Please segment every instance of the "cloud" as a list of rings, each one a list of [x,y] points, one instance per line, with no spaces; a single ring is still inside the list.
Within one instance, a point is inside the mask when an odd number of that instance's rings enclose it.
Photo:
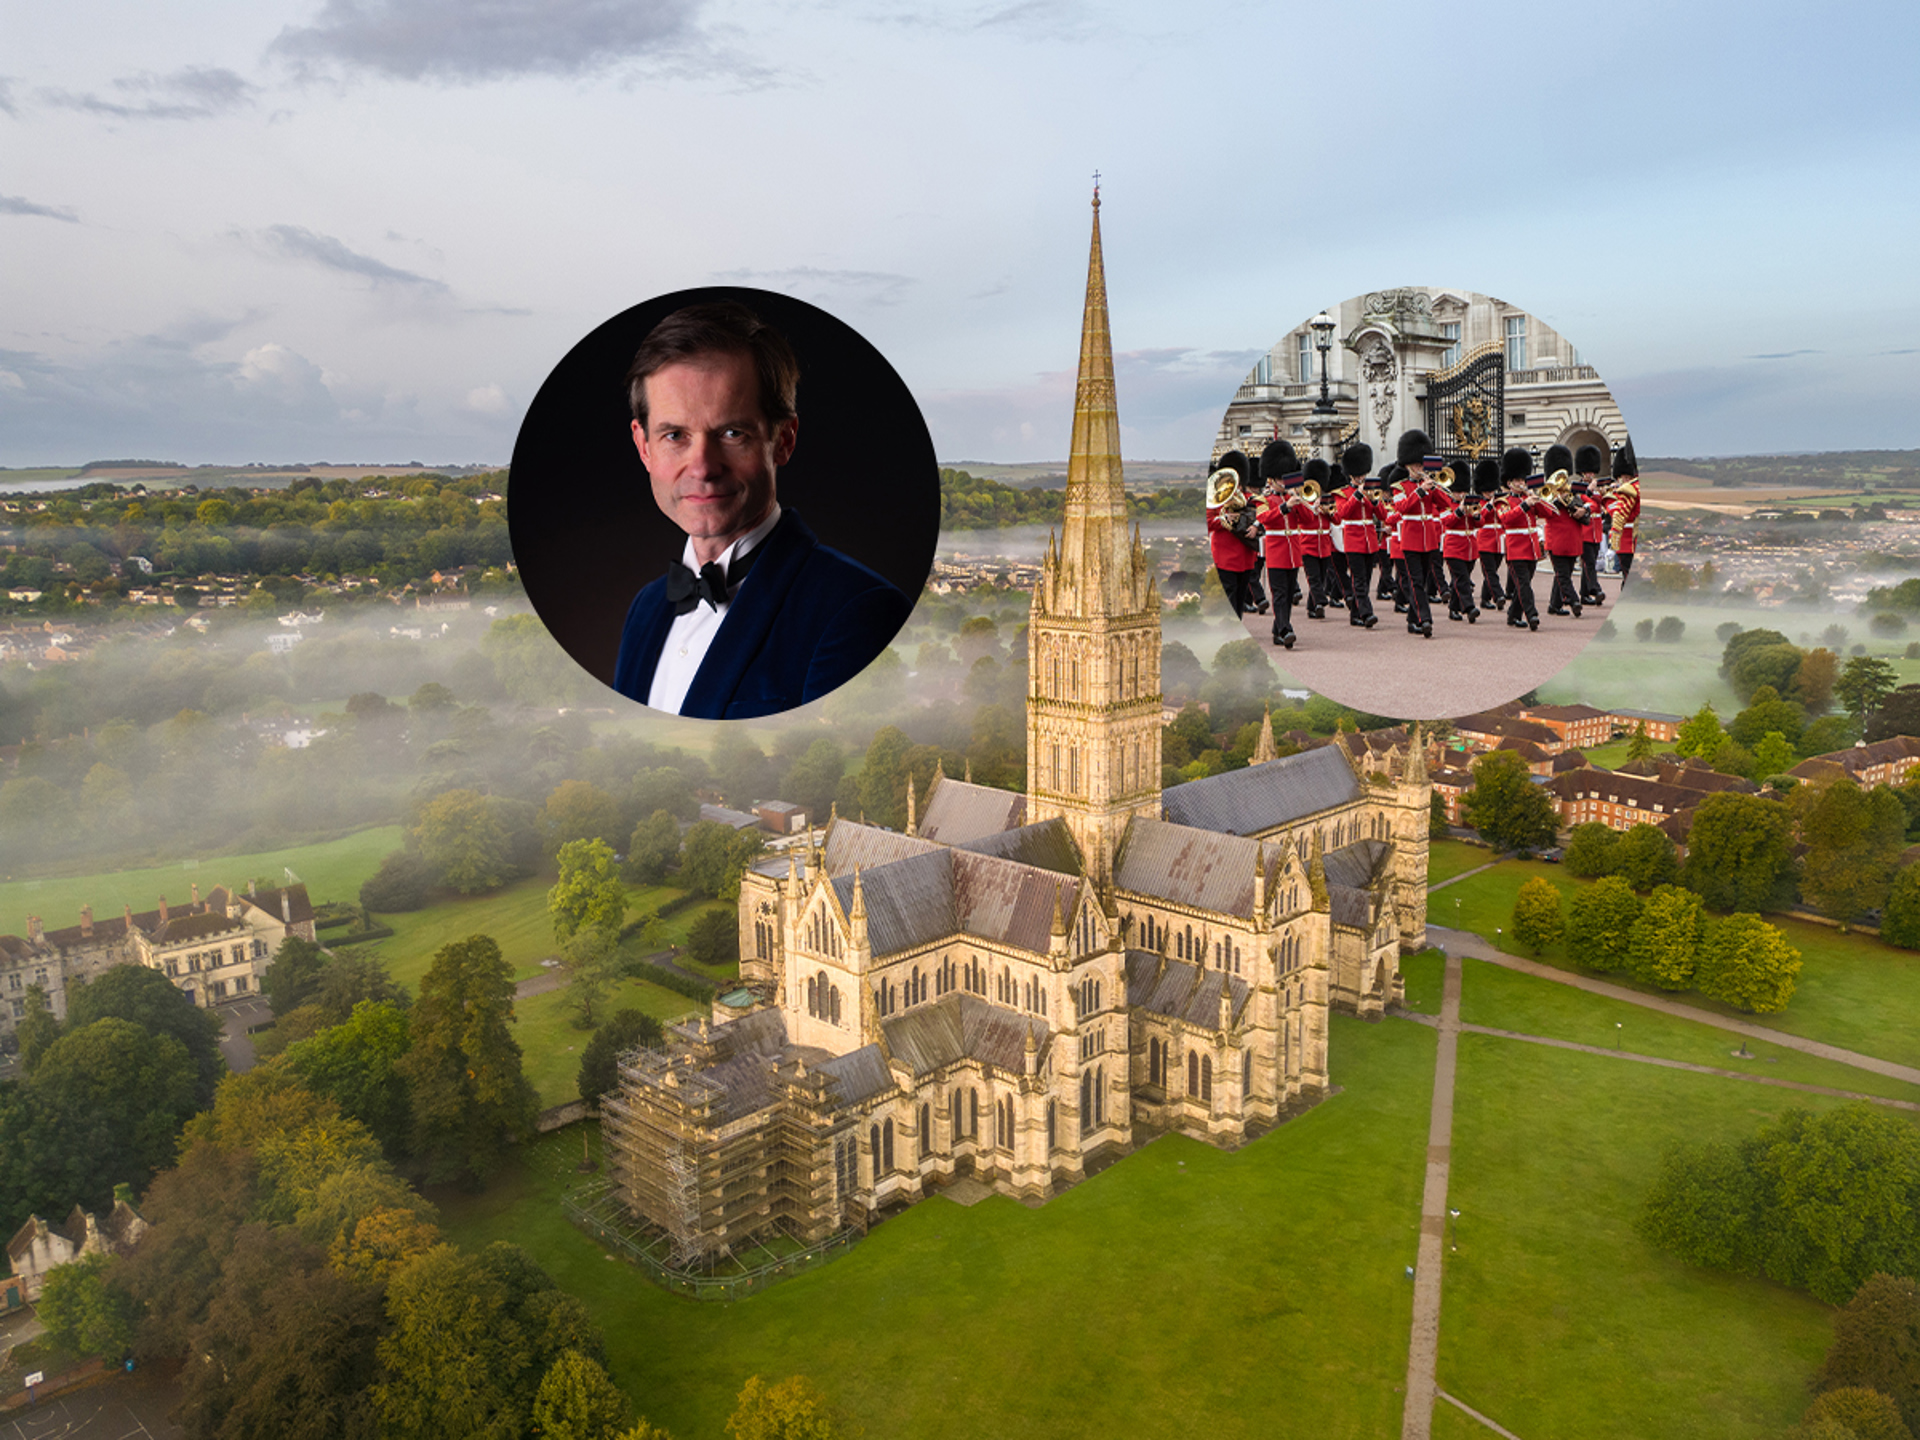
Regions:
[[[8,77],[0,77],[0,113],[18,117],[19,112],[12,93],[12,80]]]
[[[270,48],[298,64],[331,64],[399,79],[471,82],[527,74],[582,75],[624,61],[669,53],[695,37],[691,22],[696,0],[489,0],[476,6],[461,0],[327,0],[312,24],[284,28]]]
[[[900,302],[906,288],[915,283],[911,277],[887,272],[827,269],[805,266],[772,270],[740,269],[715,273],[713,279],[724,283],[757,286],[799,296],[843,294],[849,291],[863,291],[866,304],[889,305]]]
[[[69,208],[43,205],[18,196],[0,195],[0,214],[46,217],[71,223],[78,223],[77,213]]]
[[[1825,353],[1819,350],[1806,348],[1784,352],[1765,353],[1752,355],[1745,358],[1757,360],[1778,360]]]
[[[302,261],[365,279],[377,286],[398,286],[441,295],[449,293],[449,287],[444,282],[390,265],[375,258],[353,250],[336,238],[293,225],[276,225],[267,228],[260,236],[267,248],[284,258]]]
[[[467,409],[483,414],[495,415],[507,412],[511,407],[511,403],[504,389],[496,382],[469,390],[465,403]]]
[[[182,120],[208,118],[251,104],[258,88],[233,71],[216,67],[187,66],[163,76],[147,72],[115,79],[112,83],[123,99],[109,99],[93,93],[78,94],[60,90],[44,90],[39,93],[51,105],[119,119]]]

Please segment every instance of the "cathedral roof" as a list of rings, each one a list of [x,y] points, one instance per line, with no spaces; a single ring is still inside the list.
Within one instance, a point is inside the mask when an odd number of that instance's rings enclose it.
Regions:
[[[909,856],[931,852],[939,847],[930,841],[874,826],[842,820],[834,822],[829,828],[823,848],[823,857],[827,873],[832,876],[850,875],[856,865],[865,868],[883,865]]]
[[[1224,990],[1229,997],[1232,1015],[1237,1019],[1243,1012],[1251,989],[1241,978],[1143,950],[1129,950],[1126,955],[1128,1004],[1213,1031],[1219,1029],[1220,998]]]
[[[1069,828],[1060,816],[1048,820],[982,837],[956,846],[974,853],[997,856],[1065,875],[1081,874],[1080,859]]]
[[[1175,824],[1236,835],[1258,834],[1362,798],[1362,786],[1337,746],[1327,746],[1169,788],[1162,794],[1165,818]]]
[[[1045,1021],[1012,1009],[997,1006],[975,996],[954,992],[937,1001],[881,1023],[890,1053],[917,1077],[961,1060],[972,1059],[1011,1073],[1024,1073],[1026,1040],[1030,1033],[1043,1052],[1050,1031]]]
[[[920,822],[917,833],[925,839],[951,845],[961,845],[1022,826],[1025,819],[1025,797],[1020,794],[941,777],[932,789],[924,818]]]
[[[815,1062],[812,1068],[831,1077],[835,1083],[835,1095],[842,1105],[856,1105],[893,1088],[895,1083],[885,1057],[877,1044],[870,1044],[842,1055]]]
[[[1383,874],[1393,848],[1383,840],[1365,839],[1326,853],[1322,862],[1328,884],[1330,917],[1333,923],[1360,929],[1369,929],[1373,921],[1372,887]]]
[[[1233,835],[1137,817],[1130,823],[1115,859],[1114,882],[1121,890],[1223,914],[1250,917],[1253,912],[1253,884],[1256,863],[1265,866],[1270,881],[1281,857],[1281,847]]]
[[[995,856],[932,846],[928,852],[861,871],[870,947],[875,956],[894,954],[961,933],[1043,953],[1048,950],[1057,894],[1062,911],[1071,916],[1078,901],[1080,879]],[[849,873],[831,881],[843,910],[851,911],[853,878]]]

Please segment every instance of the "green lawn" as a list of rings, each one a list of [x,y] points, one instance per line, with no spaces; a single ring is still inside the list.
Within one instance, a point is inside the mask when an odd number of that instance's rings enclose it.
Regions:
[[[1628,762],[1632,741],[1630,737],[1607,742],[1603,745],[1588,747],[1582,752],[1590,764],[1597,768],[1612,770],[1617,769]],[[1655,753],[1664,748],[1656,743]]]
[[[184,857],[182,863],[80,876],[0,883],[0,912],[17,918],[11,923],[21,924],[27,913],[38,914],[50,929],[78,923],[79,907],[91,905],[97,920],[118,914],[129,904],[136,912],[155,909],[162,894],[174,905],[187,903],[192,885],[198,884],[203,895],[217,885],[243,887],[249,878],[281,879],[284,868],[290,868],[306,883],[311,899],[357,901],[359,886],[376,871],[383,856],[401,845],[402,831],[395,825],[363,830],[335,840],[277,850],[230,856]]]
[[[1461,841],[1448,839],[1431,841],[1429,845],[1429,885],[1437,884],[1478,866],[1490,863],[1495,859],[1495,852],[1488,847]]]
[[[807,1373],[867,1436],[1270,1436],[1281,1414],[1288,1434],[1370,1438],[1399,1431],[1412,1291],[1403,1272],[1415,1257],[1434,1044],[1431,1031],[1400,1023],[1369,1025],[1335,1016],[1330,1054],[1342,1093],[1233,1154],[1179,1137],[1163,1138],[1036,1211],[996,1196],[968,1209],[936,1197],[887,1222],[846,1256],[743,1302],[708,1304],[666,1295],[568,1224],[553,1201],[576,1180],[580,1136],[570,1128],[535,1145],[481,1197],[436,1193],[447,1229],[466,1246],[513,1238],[590,1307],[608,1337],[614,1375],[646,1417],[684,1437],[717,1436],[746,1377]]]
[[[1664,1150],[1675,1141],[1749,1135],[1763,1118],[1793,1106],[1819,1110],[1838,1101],[1475,1035],[1460,1042],[1449,1204],[1460,1211],[1447,1264],[1439,1366],[1439,1385],[1520,1436],[1607,1440],[1622,1436],[1771,1440],[1794,1422],[1808,1403],[1807,1379],[1831,1341],[1831,1310],[1807,1296],[1761,1281],[1692,1268],[1642,1242],[1631,1227]],[[1475,1427],[1450,1421],[1441,1435],[1469,1436]]]
[[[578,1100],[577,1077],[581,1056],[594,1031],[576,1028],[564,988],[518,1000],[515,1005],[516,1024],[514,1034],[523,1052],[525,1073],[539,1094],[542,1107],[550,1107]],[[625,1008],[636,1008],[666,1023],[693,1012],[705,1013],[706,1007],[689,998],[641,980],[622,980],[608,996],[603,1010],[596,1010],[596,1020]]]
[[[1404,981],[1407,1008],[1418,1013],[1436,1015],[1440,1013],[1443,989],[1444,953],[1431,948],[1412,955],[1401,956],[1400,966]]]
[[[556,953],[545,897],[553,882],[552,876],[535,876],[486,895],[447,898],[414,912],[379,915],[380,920],[396,932],[393,936],[375,943],[393,978],[415,990],[439,949],[475,933],[490,936],[500,947],[517,980],[542,973],[539,961]]]
[[[1520,974],[1479,960],[1464,959],[1461,1021],[1498,1028],[1764,1076],[1920,1103],[1920,1088],[1872,1072],[1759,1041],[1746,1042],[1747,1056],[1739,1056],[1740,1041],[1713,1027],[1660,1014],[1630,1003],[1595,995],[1539,977]],[[1437,980],[1431,1010],[1438,1012]]]
[[[1874,939],[1784,917],[1769,917],[1804,954],[1796,992],[1786,1011],[1776,1015],[1746,1016],[1733,1008],[1690,992],[1675,996],[1685,1003],[1905,1064],[1920,1063],[1920,954],[1897,950]],[[1430,896],[1428,923],[1473,931],[1511,953],[1522,953],[1512,944],[1510,932],[1513,898],[1526,879],[1544,875],[1560,889],[1564,901],[1583,884],[1558,865],[1507,860],[1496,867]],[[1531,957],[1566,968],[1573,965],[1563,943]],[[1624,976],[1608,975],[1609,981],[1633,986]]]

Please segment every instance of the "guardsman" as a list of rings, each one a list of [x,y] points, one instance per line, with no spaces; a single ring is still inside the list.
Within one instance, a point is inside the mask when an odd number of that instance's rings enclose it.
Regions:
[[[1476,535],[1476,547],[1482,575],[1480,602],[1483,609],[1502,610],[1506,603],[1499,576],[1502,530],[1496,502],[1500,488],[1500,467],[1497,461],[1488,456],[1478,461],[1473,472],[1474,491],[1479,504],[1480,521]]]
[[[1580,591],[1583,604],[1597,606],[1605,605],[1605,593],[1598,578],[1597,561],[1605,524],[1605,516],[1598,502],[1599,476],[1603,458],[1600,448],[1591,444],[1579,447],[1574,456],[1575,490],[1587,505],[1589,518],[1584,528],[1581,562]]]
[[[1305,475],[1297,468],[1278,473],[1283,457],[1273,456],[1275,473],[1269,473],[1269,455],[1262,455],[1262,471],[1266,486],[1259,513],[1263,536],[1264,559],[1271,582],[1273,610],[1272,643],[1290,650],[1297,641],[1291,622],[1292,607],[1299,592],[1298,573],[1303,558],[1312,510],[1297,496]]]
[[[1442,522],[1442,553],[1451,581],[1448,596],[1448,618],[1456,622],[1464,618],[1470,624],[1477,622],[1480,610],[1474,605],[1473,570],[1477,554],[1478,502],[1472,492],[1472,472],[1466,461],[1455,461],[1450,470],[1449,491],[1454,503]]]
[[[1390,507],[1400,494],[1404,473],[1398,465],[1390,461],[1381,467],[1376,479],[1384,550],[1380,564],[1380,578],[1376,599],[1394,601],[1396,613],[1406,614],[1405,575],[1398,525]]]
[[[1324,619],[1332,583],[1330,573],[1333,550],[1331,530],[1331,468],[1325,461],[1317,457],[1306,462],[1303,472],[1303,482],[1310,482],[1317,488],[1320,498],[1317,505],[1301,507],[1306,511],[1301,527],[1302,545],[1301,564],[1307,579],[1307,613],[1311,619]]]
[[[1630,437],[1613,455],[1611,469],[1615,485],[1607,504],[1610,515],[1609,543],[1619,559],[1623,586],[1630,573],[1635,549],[1635,530],[1641,507],[1637,463]]]
[[[1208,483],[1206,520],[1211,552],[1223,590],[1237,618],[1252,606],[1249,589],[1256,561],[1256,548],[1235,529],[1237,511],[1230,506],[1237,493],[1243,499],[1248,470],[1247,458],[1239,450],[1230,450],[1221,457]],[[1232,472],[1230,479],[1221,472]]]
[[[1547,611],[1548,615],[1582,617],[1582,607],[1573,576],[1583,548],[1583,532],[1587,517],[1586,507],[1572,495],[1560,500],[1546,499],[1544,517],[1546,549],[1553,571],[1553,581]],[[1549,479],[1562,473],[1570,476],[1573,460],[1571,449],[1557,443],[1547,449],[1543,462],[1544,475]]]
[[[1379,530],[1383,518],[1379,504],[1368,494],[1366,486],[1373,459],[1371,446],[1362,443],[1353,445],[1342,455],[1341,466],[1346,483],[1337,495],[1334,520],[1343,539],[1349,583],[1349,625],[1372,629],[1378,622],[1372,606],[1371,586],[1374,560],[1384,552]]]
[[[1431,442],[1424,431],[1415,429],[1403,433],[1397,443],[1398,463],[1408,476],[1405,487],[1392,508],[1398,518],[1404,569],[1407,578],[1408,632],[1431,639],[1433,632],[1428,596],[1435,583],[1433,573],[1440,563],[1440,522],[1451,506],[1445,497],[1441,472],[1445,462],[1431,453]]]
[[[1510,626],[1538,631],[1539,621],[1533,590],[1533,576],[1543,549],[1536,525],[1537,493],[1543,477],[1533,474],[1531,456],[1525,448],[1513,447],[1502,456],[1500,474],[1508,490],[1508,501],[1500,510],[1504,553],[1508,567],[1508,603],[1507,622]]]

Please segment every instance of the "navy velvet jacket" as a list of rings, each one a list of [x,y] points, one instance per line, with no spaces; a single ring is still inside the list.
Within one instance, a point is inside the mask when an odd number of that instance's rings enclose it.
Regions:
[[[871,663],[901,629],[912,607],[906,597],[883,577],[820,542],[793,509],[786,508],[735,596],[685,699],[681,714],[701,718],[748,718],[783,712],[836,689]],[[615,690],[644,704],[673,618],[663,576],[643,588],[633,600],[625,624],[614,679]]]

